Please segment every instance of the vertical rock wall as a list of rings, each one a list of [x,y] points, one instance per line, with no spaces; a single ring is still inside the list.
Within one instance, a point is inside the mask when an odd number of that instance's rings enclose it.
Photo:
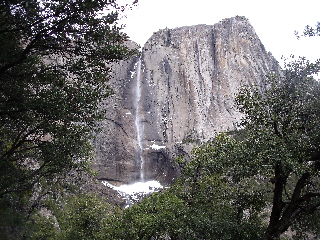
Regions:
[[[212,26],[202,25],[161,30],[153,34],[142,49],[141,62],[141,78],[140,119],[143,129],[143,148],[145,179],[155,179],[165,182],[170,182],[178,173],[173,164],[173,159],[180,155],[187,155],[195,144],[210,139],[218,132],[233,129],[233,123],[239,120],[241,116],[234,108],[233,99],[239,87],[244,84],[256,85],[263,92],[265,88],[265,75],[271,72],[280,72],[280,68],[271,54],[267,52],[247,19],[243,17],[234,17],[220,22]],[[99,178],[128,183],[139,180],[140,159],[137,158],[137,133],[134,122],[135,110],[134,106],[136,73],[138,57],[133,58],[114,66],[114,77],[109,83],[116,93],[107,101],[105,107],[109,110],[103,125],[103,133],[99,134],[95,143],[96,149],[96,158],[95,167],[99,172]]]

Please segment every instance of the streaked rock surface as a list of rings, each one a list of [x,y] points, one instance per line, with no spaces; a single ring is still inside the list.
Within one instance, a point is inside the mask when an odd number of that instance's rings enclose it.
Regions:
[[[173,163],[173,159],[180,155],[187,155],[195,144],[210,139],[218,132],[232,129],[234,123],[240,119],[241,115],[235,110],[233,101],[239,87],[244,84],[256,85],[263,92],[265,88],[265,75],[271,72],[280,72],[280,68],[275,59],[265,49],[246,17],[236,17],[224,20],[212,26],[202,25],[161,30],[153,34],[144,46],[141,55],[141,95],[138,112],[143,131],[143,146],[144,172],[145,180],[158,180],[163,183],[168,183],[180,172]],[[115,93],[104,105],[109,111],[102,126],[103,132],[97,136],[95,143],[96,153],[95,169],[99,171],[99,178],[116,183],[127,183],[138,181],[140,177],[140,161],[138,154],[137,132],[135,124],[136,109],[135,105],[138,57],[134,57],[129,60],[113,66],[114,76],[109,84]]]

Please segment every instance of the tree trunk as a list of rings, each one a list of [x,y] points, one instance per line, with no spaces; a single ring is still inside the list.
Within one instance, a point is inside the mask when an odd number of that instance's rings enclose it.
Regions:
[[[282,196],[283,190],[286,180],[283,176],[282,173],[282,167],[280,163],[275,167],[275,183],[273,199],[273,203],[272,210],[268,227],[266,231],[266,239],[269,240],[276,240],[280,239],[280,234],[279,229],[281,213],[283,209],[284,204],[283,206]]]
[[[278,177],[278,181],[276,178],[272,211],[270,218],[270,222],[266,232],[266,240],[276,240],[280,239],[280,235],[286,231],[290,226],[295,218],[299,215],[301,211],[298,207],[298,202],[300,198],[301,192],[305,185],[307,180],[311,175],[308,173],[304,173],[301,177],[297,182],[293,193],[291,199],[290,203],[285,206],[282,201],[282,193],[286,179],[282,177]],[[281,168],[277,166],[275,170],[275,175],[278,176],[279,171]]]

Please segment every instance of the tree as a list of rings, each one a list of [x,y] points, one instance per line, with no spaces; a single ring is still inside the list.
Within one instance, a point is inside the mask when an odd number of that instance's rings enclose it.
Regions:
[[[227,160],[240,147],[239,143],[221,133],[215,140],[194,149],[192,153],[193,158],[184,166],[182,174],[173,185],[159,193],[153,193],[131,207],[124,210],[110,218],[105,230],[107,239],[195,239],[262,239],[267,225],[264,220],[264,215],[261,211],[265,205],[264,196],[260,194],[260,189],[255,181],[248,182],[244,181],[235,183],[229,180],[229,176],[224,174],[224,167],[225,163],[222,159]],[[212,161],[217,158],[220,161]]]
[[[62,206],[53,205],[54,210],[53,212],[56,217],[59,224],[60,232],[56,235],[54,239],[69,240],[77,239],[81,240],[92,239],[96,240],[99,239],[110,239],[104,231],[107,225],[108,221],[107,221],[111,214],[113,214],[113,209],[110,205],[106,203],[99,197],[95,195],[91,194],[81,194],[76,196],[70,196],[60,203]]]
[[[283,77],[279,78],[274,77],[270,79],[270,85],[268,91],[264,94],[252,89],[243,88],[237,98],[237,105],[240,111],[246,116],[241,125],[248,133],[246,141],[250,150],[245,157],[255,163],[249,171],[252,176],[272,174],[273,191],[272,210],[269,225],[266,233],[267,239],[279,239],[281,233],[285,232],[303,214],[314,214],[320,206],[319,180],[320,148],[319,122],[320,116],[320,85],[311,75],[320,71],[320,60],[313,64],[302,58],[294,62],[287,64]]]
[[[188,228],[188,221],[189,217],[185,203],[170,191],[162,193],[154,193],[148,196],[141,201],[126,209],[115,214],[109,219],[108,224],[104,230],[106,239],[169,239],[195,239],[193,230]]]
[[[320,22],[318,22],[315,27],[315,28],[312,27],[308,25],[306,26],[302,35],[300,36],[298,32],[296,30],[295,34],[298,39],[302,36],[305,37],[309,37],[320,36]]]
[[[295,230],[297,235],[302,236],[308,229],[315,237],[319,237],[320,231],[319,226],[308,220],[318,216],[320,204],[319,174],[320,158],[320,83],[311,76],[320,71],[320,60],[313,64],[303,58],[287,64],[282,77],[269,76],[267,92],[259,92],[258,88],[246,86],[241,89],[236,99],[236,105],[241,113],[245,116],[239,125],[238,132],[226,138],[219,136],[212,141],[197,149],[194,159],[202,164],[201,168],[196,167],[190,168],[195,182],[207,175],[212,176],[216,175],[224,177],[228,183],[224,188],[224,192],[233,192],[233,196],[230,201],[238,204],[239,217],[246,213],[255,214],[270,206],[271,212],[268,226],[265,230],[265,239],[271,240],[280,239],[280,235],[290,227]],[[262,225],[256,228],[264,229]]]
[[[67,184],[66,178],[73,170],[75,176],[81,176],[78,172],[89,171],[92,157],[92,149],[90,141],[97,122],[104,114],[98,103],[112,92],[106,84],[109,78],[109,70],[108,63],[126,58],[134,54],[137,50],[128,49],[124,43],[129,39],[116,24],[120,13],[123,9],[114,0],[70,1],[65,0],[47,1],[30,0],[26,1],[12,0],[0,2],[0,200],[11,199],[8,203],[13,207],[12,198],[20,199],[26,196],[38,199],[54,188]],[[14,207],[21,208],[26,208],[21,200],[16,200]]]
[[[194,227],[199,235],[200,239],[263,239],[263,234],[266,228],[265,219],[265,214],[263,210],[266,205],[267,195],[263,194],[261,187],[263,180],[261,177],[250,177],[240,174],[243,170],[245,173],[250,166],[241,169],[237,163],[237,158],[244,155],[246,148],[238,138],[227,136],[227,133],[221,133],[212,140],[194,148],[191,153],[191,161],[186,163],[181,176],[177,181],[177,186],[180,186],[178,195],[187,202],[191,213],[197,213],[194,217],[196,223]]]

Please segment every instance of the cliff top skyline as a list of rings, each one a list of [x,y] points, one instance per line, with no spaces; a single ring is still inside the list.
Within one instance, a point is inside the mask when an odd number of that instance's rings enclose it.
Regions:
[[[213,1],[200,0],[196,1],[169,0],[155,1],[139,0],[138,5],[131,10],[124,12],[128,16],[120,22],[126,25],[124,30],[130,37],[134,41],[143,46],[153,33],[161,29],[188,26],[201,24],[212,25],[226,18],[234,17],[237,15],[248,18],[265,47],[268,52],[269,50],[282,65],[281,56],[288,57],[293,53],[296,57],[303,56],[312,61],[318,58],[320,51],[317,38],[301,38],[299,41],[294,34],[295,29],[301,33],[306,25],[314,26],[319,20],[320,22],[318,11],[320,7],[320,2],[313,0],[308,0],[301,2],[294,2],[286,0],[278,1],[274,0],[258,3],[251,0],[238,1],[234,0],[222,1],[217,2]],[[122,0],[122,2],[129,2]]]

